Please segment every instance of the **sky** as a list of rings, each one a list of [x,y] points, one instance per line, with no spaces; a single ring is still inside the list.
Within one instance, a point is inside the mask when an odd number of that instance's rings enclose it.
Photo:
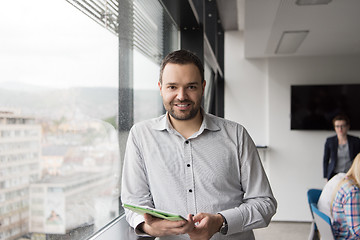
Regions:
[[[30,84],[60,88],[65,88],[77,86],[85,86],[92,87],[96,86],[113,87],[118,87],[118,41],[116,36],[82,13],[65,0],[18,0],[14,1],[2,1],[0,9],[0,82],[20,82]]]

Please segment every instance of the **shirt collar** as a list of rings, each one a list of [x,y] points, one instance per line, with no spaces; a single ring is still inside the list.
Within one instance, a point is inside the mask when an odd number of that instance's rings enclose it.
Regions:
[[[163,130],[169,130],[171,128],[170,123],[168,120],[168,113],[165,114],[159,117],[155,123],[153,124],[152,128],[156,130],[162,131]]]
[[[204,131],[202,130],[205,129],[212,131],[219,131],[220,129],[220,128],[216,123],[216,122],[213,117],[214,117],[213,115],[206,113],[201,107],[201,109],[203,116],[203,120],[202,124],[200,128],[200,131]]]
[[[206,129],[212,131],[216,131],[220,130],[220,127],[218,126],[214,120],[212,115],[207,113],[201,107],[201,112],[203,116],[203,121],[199,130],[199,133],[203,132],[205,128]],[[169,131],[173,128],[168,118],[168,113],[169,115],[168,111],[167,113],[159,117],[156,123],[154,124],[152,128],[160,131],[165,130]]]

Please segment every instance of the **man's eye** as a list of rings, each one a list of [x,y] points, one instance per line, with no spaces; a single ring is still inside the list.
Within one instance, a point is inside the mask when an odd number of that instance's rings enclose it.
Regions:
[[[196,89],[196,86],[189,86],[188,88],[192,90]]]
[[[175,88],[175,86],[168,86],[168,89],[174,90]]]

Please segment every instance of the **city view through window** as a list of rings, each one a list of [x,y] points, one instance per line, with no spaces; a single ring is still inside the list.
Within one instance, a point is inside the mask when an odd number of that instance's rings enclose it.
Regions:
[[[30,1],[2,1],[0,9],[0,189],[0,240],[27,239],[85,239],[95,231],[101,228],[119,214],[120,151],[117,128],[118,106],[118,37],[90,19],[64,0],[38,0]]]

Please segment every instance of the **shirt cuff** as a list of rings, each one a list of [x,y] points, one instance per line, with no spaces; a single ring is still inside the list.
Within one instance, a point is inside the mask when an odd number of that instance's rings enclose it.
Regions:
[[[134,228],[134,231],[137,236],[146,237],[151,237],[150,235],[146,234],[146,233],[139,230],[138,227],[141,224],[145,222],[144,217],[141,215],[139,215],[135,217],[133,221],[134,225],[133,224]]]
[[[241,223],[243,222],[243,217],[241,213],[239,215],[239,211],[236,209],[229,209],[219,212],[219,214],[220,214],[226,219],[228,227],[228,230],[226,235],[230,235],[235,233],[243,231],[243,229],[239,229],[239,228],[243,228]]]

